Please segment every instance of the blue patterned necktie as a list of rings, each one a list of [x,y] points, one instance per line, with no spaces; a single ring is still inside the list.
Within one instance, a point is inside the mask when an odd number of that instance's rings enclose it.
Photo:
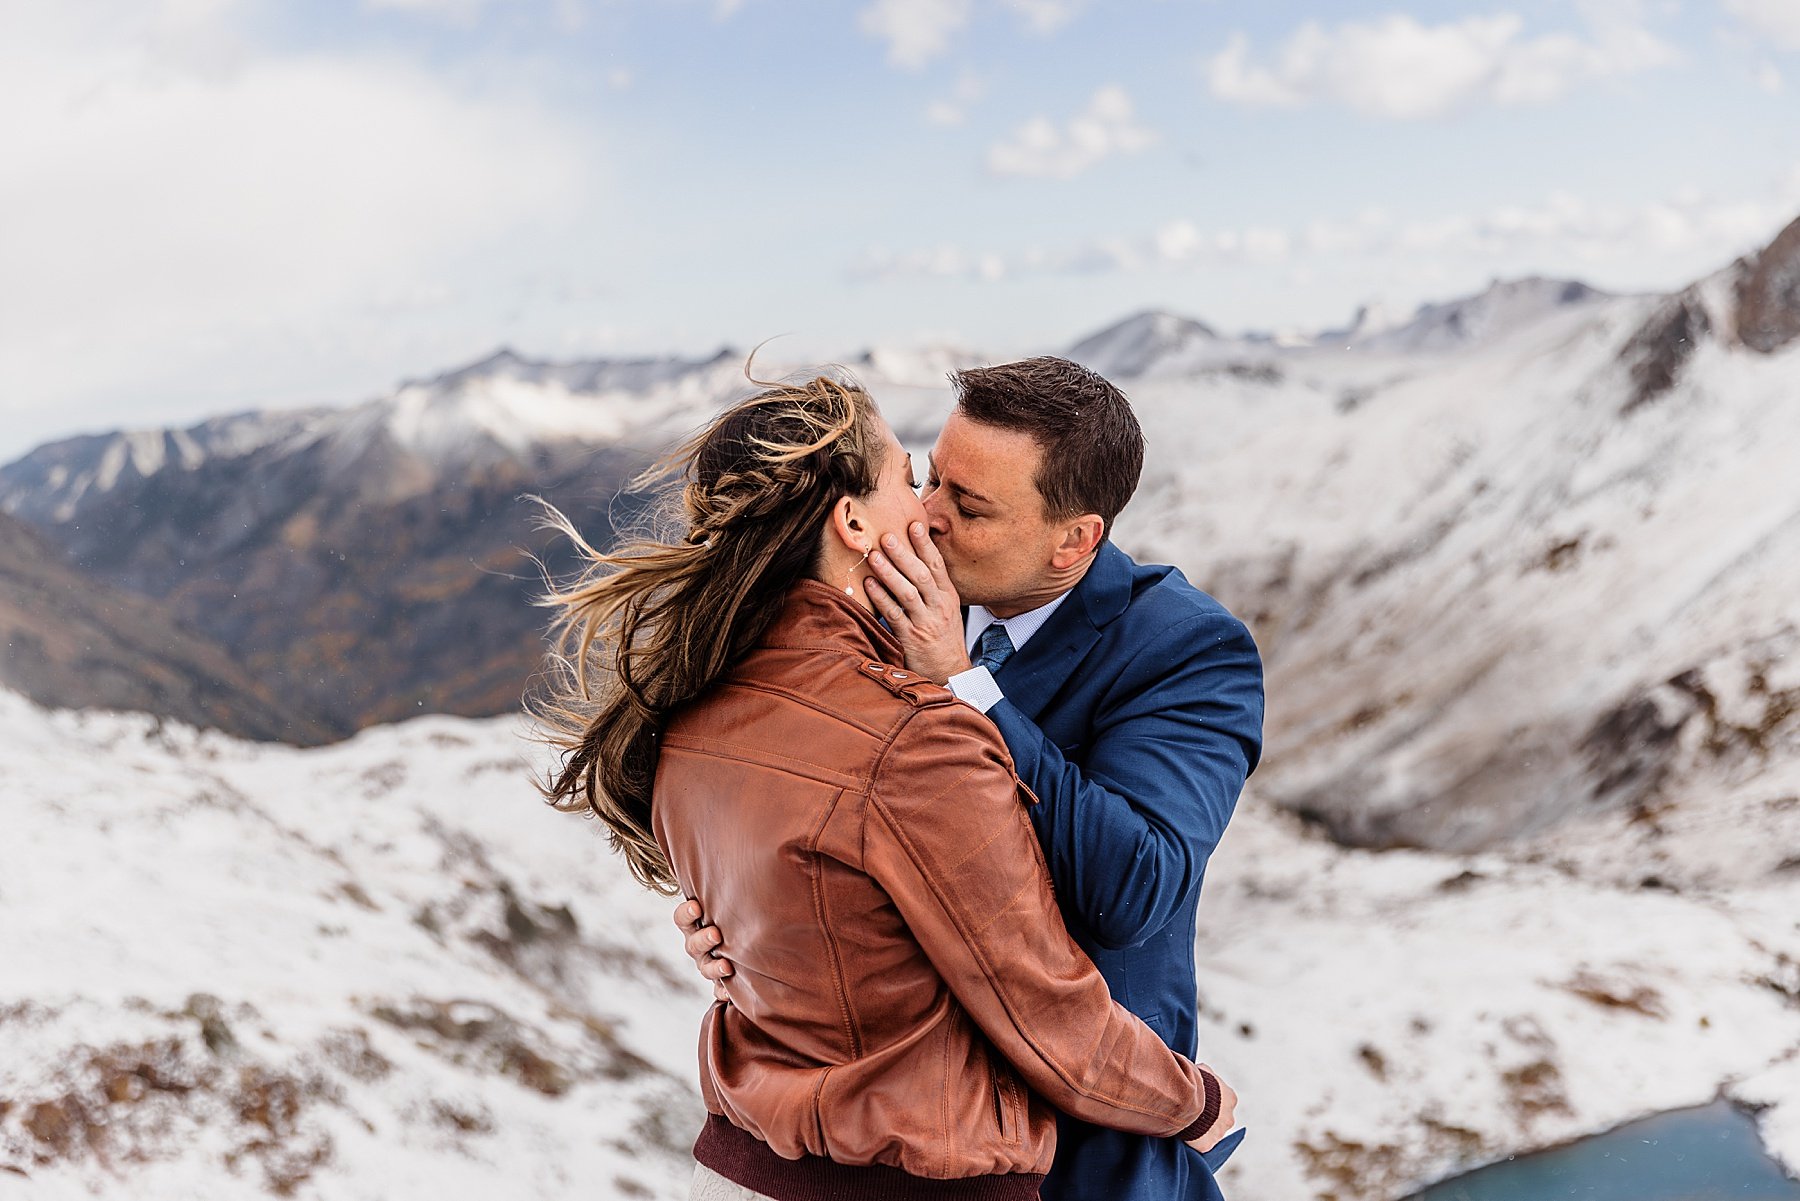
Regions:
[[[990,624],[979,636],[974,666],[986,667],[990,674],[996,674],[1015,653],[1015,648],[1004,625],[997,621]]]

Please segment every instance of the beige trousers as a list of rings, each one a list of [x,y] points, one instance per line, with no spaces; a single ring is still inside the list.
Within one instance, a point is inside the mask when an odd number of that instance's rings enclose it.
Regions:
[[[688,1201],[770,1201],[766,1196],[743,1187],[702,1165],[696,1163]]]

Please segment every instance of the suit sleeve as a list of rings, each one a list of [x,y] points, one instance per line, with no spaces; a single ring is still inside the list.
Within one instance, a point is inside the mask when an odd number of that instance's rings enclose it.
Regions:
[[[1100,948],[1121,949],[1146,941],[1192,904],[1209,857],[1221,838],[1243,785],[1260,756],[1263,697],[1261,661],[1247,628],[1221,609],[1169,626],[1137,647],[1098,708],[1081,767],[1074,764],[1011,701],[1001,700],[987,714],[1000,727],[1021,778],[1040,800],[1029,814],[1066,912]]]
[[[1060,1110],[1093,1124],[1145,1135],[1195,1137],[1217,1116],[1218,1087],[1202,1069],[1170,1050],[1148,1026],[1110,998],[1105,982],[1063,924],[1038,843],[1021,808],[1015,780],[993,726],[966,705],[945,703],[915,711],[886,756],[871,789],[864,833],[863,868],[887,891],[915,938],[972,1020],[1037,1093]]]

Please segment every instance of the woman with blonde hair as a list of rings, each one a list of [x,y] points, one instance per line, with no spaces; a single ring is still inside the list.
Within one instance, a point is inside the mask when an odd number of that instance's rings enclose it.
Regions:
[[[903,667],[901,648],[871,611],[861,585],[876,540],[924,519],[907,453],[854,381],[822,376],[795,385],[773,385],[726,410],[677,451],[666,470],[681,472],[679,538],[595,551],[560,513],[549,513],[588,563],[583,576],[545,597],[564,645],[558,687],[534,709],[562,755],[544,790],[558,808],[592,813],[643,885],[699,899],[708,914],[729,915],[734,972],[700,1027],[700,1086],[709,1117],[696,1143],[695,1198],[1031,1198],[1054,1156],[1057,1108],[1092,1123],[1209,1146],[1230,1126],[1235,1097],[1210,1071],[1175,1054],[1140,1020],[1110,999],[1100,974],[1067,934],[1004,742],[985,716]]]

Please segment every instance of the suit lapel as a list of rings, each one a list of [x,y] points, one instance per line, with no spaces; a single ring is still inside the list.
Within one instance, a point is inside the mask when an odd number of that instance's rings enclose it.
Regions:
[[[1098,641],[1105,626],[1123,612],[1129,600],[1131,560],[1109,542],[1102,546],[1093,565],[1054,614],[994,676],[1006,697],[1029,719],[1036,721],[1063,686],[1068,677]]]

